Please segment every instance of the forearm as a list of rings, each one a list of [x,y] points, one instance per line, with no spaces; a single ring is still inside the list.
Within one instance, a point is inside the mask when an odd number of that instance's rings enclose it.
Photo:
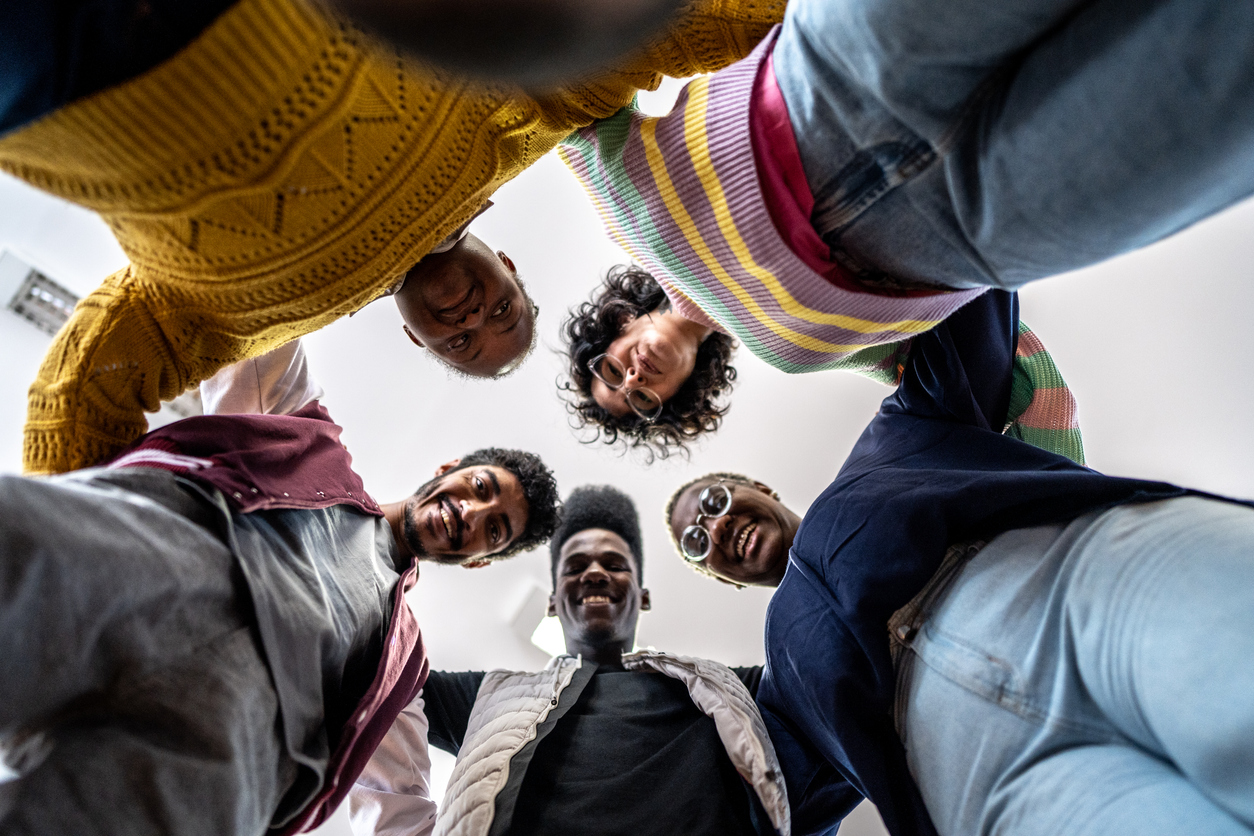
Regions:
[[[717,71],[745,57],[775,25],[782,22],[785,8],[783,0],[756,2],[749,0],[692,0],[660,39],[646,47],[640,55],[624,64],[628,72],[647,70],[678,78]]]
[[[584,83],[572,85],[536,99],[549,125],[557,126],[566,133],[611,115],[629,103],[637,91],[656,89],[663,76],[683,78],[719,70],[745,57],[777,23],[782,22],[785,5],[781,0],[753,3],[746,0],[691,0],[664,33],[605,72]]]
[[[1085,464],[1082,437],[1078,422],[1077,402],[1042,341],[1021,321],[1014,362],[1010,402],[1005,433],[1040,448],[1065,456],[1080,464]]]
[[[79,304],[66,326],[57,334],[29,391],[27,421],[24,431],[24,467],[27,473],[55,473],[101,464],[143,435],[148,427],[144,413],[159,410],[161,401],[172,399],[230,362],[267,351],[291,337],[272,328],[263,332],[237,317],[228,323],[208,311],[214,305],[193,303],[169,289],[138,280],[133,266],[113,275]]]

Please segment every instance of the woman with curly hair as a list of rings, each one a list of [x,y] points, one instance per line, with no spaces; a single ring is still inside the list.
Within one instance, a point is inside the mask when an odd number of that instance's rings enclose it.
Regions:
[[[562,387],[573,394],[570,406],[580,426],[595,425],[608,444],[622,439],[629,447],[645,446],[655,455],[664,457],[696,436],[717,429],[728,406],[722,402],[736,378],[736,370],[729,364],[736,341],[703,317],[691,318],[678,311],[654,278],[639,267],[622,265],[612,268],[594,297],[576,308],[562,329],[569,351],[569,382]]]
[[[570,134],[558,151],[588,193],[612,238],[654,276],[681,315],[696,307],[764,361],[789,374],[845,368],[896,386],[911,343],[992,288],[1010,289],[1144,246],[1251,195],[1254,185],[1254,53],[1242,47],[1254,37],[1254,5],[1201,0],[1165,0],[1148,5],[1096,0],[1056,3],[1016,0],[991,16],[980,2],[942,16],[915,0],[833,3],[826,0],[791,0],[783,22],[746,59],[686,85],[669,114],[652,118],[632,106]]]

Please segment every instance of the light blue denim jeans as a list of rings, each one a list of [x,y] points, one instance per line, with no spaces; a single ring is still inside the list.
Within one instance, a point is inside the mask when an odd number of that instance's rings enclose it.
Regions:
[[[1013,834],[1017,836],[1250,836],[1254,831],[1254,510],[1217,501],[1188,497],[1118,508],[1077,519],[1068,525],[1015,530],[998,536],[968,562],[925,610],[926,618],[900,658],[897,720],[912,772],[940,835]]]
[[[791,0],[773,57],[816,204],[814,224],[840,262],[864,278],[955,287],[995,286],[1014,289],[1029,281],[1097,262],[1156,241],[1254,193],[1254,1],[1239,0]]]

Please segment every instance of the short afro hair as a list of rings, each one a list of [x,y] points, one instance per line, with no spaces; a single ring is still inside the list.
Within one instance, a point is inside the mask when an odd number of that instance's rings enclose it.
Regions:
[[[648,423],[632,412],[615,417],[592,398],[591,359],[606,352],[628,321],[656,310],[669,310],[670,301],[654,277],[639,267],[621,265],[611,268],[591,299],[572,310],[561,331],[568,350],[568,380],[558,387],[569,393],[568,406],[579,429],[592,425],[598,429],[592,441],[602,437],[608,445],[622,439],[628,448],[645,447],[653,457],[666,458],[674,450],[687,451],[687,443],[704,433],[715,432],[728,408],[723,397],[729,394],[738,373],[730,363],[736,340],[726,334],[714,332],[700,344],[692,374],[665,404],[657,420]]]
[[[563,505],[560,523],[550,542],[551,566],[551,578],[556,588],[556,573],[562,547],[569,538],[585,530],[596,528],[606,529],[622,537],[630,549],[636,565],[638,582],[643,583],[643,563],[642,538],[639,517],[635,504],[629,496],[614,487],[606,485],[589,485],[574,489]]]
[[[497,466],[509,471],[519,480],[528,506],[527,523],[519,537],[502,551],[491,555],[491,559],[504,559],[532,549],[547,541],[557,528],[560,512],[560,504],[558,488],[553,474],[536,454],[517,450],[491,447],[477,450],[462,456],[456,470],[477,466]]]

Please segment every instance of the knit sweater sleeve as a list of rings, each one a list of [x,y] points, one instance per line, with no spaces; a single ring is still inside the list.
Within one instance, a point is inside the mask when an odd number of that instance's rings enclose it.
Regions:
[[[240,0],[179,55],[140,77],[70,105],[0,139],[0,169],[102,214],[133,263],[84,299],[49,351],[29,394],[23,458],[27,473],[59,472],[97,464],[135,440],[147,429],[144,414],[229,365],[319,329],[371,301],[453,230],[473,217],[493,191],[551,150],[565,135],[628,104],[637,89],[656,87],[662,74],[687,75],[737,61],[783,16],[780,0],[693,0],[667,32],[606,75],[538,98],[504,86],[481,88],[398,58],[313,6],[270,0]]]
[[[143,268],[132,265],[113,275],[79,303],[67,324],[58,332],[30,388],[23,454],[27,473],[55,473],[96,465],[137,439],[148,429],[144,413],[158,411],[163,400],[170,400],[239,358],[260,355],[288,341],[285,334],[242,334],[224,325],[213,306],[169,298],[174,294],[158,283],[145,281]]]
[[[616,67],[584,83],[571,85],[537,99],[542,113],[573,130],[610,115],[629,102],[636,91],[657,89],[663,76],[682,78],[717,71],[747,56],[784,16],[785,0],[689,0],[669,28]]]
[[[1070,459],[1079,464],[1085,464],[1082,436],[1078,421],[1076,400],[1050,355],[1038,337],[1021,320],[1012,374],[1011,391],[1005,434]]]

